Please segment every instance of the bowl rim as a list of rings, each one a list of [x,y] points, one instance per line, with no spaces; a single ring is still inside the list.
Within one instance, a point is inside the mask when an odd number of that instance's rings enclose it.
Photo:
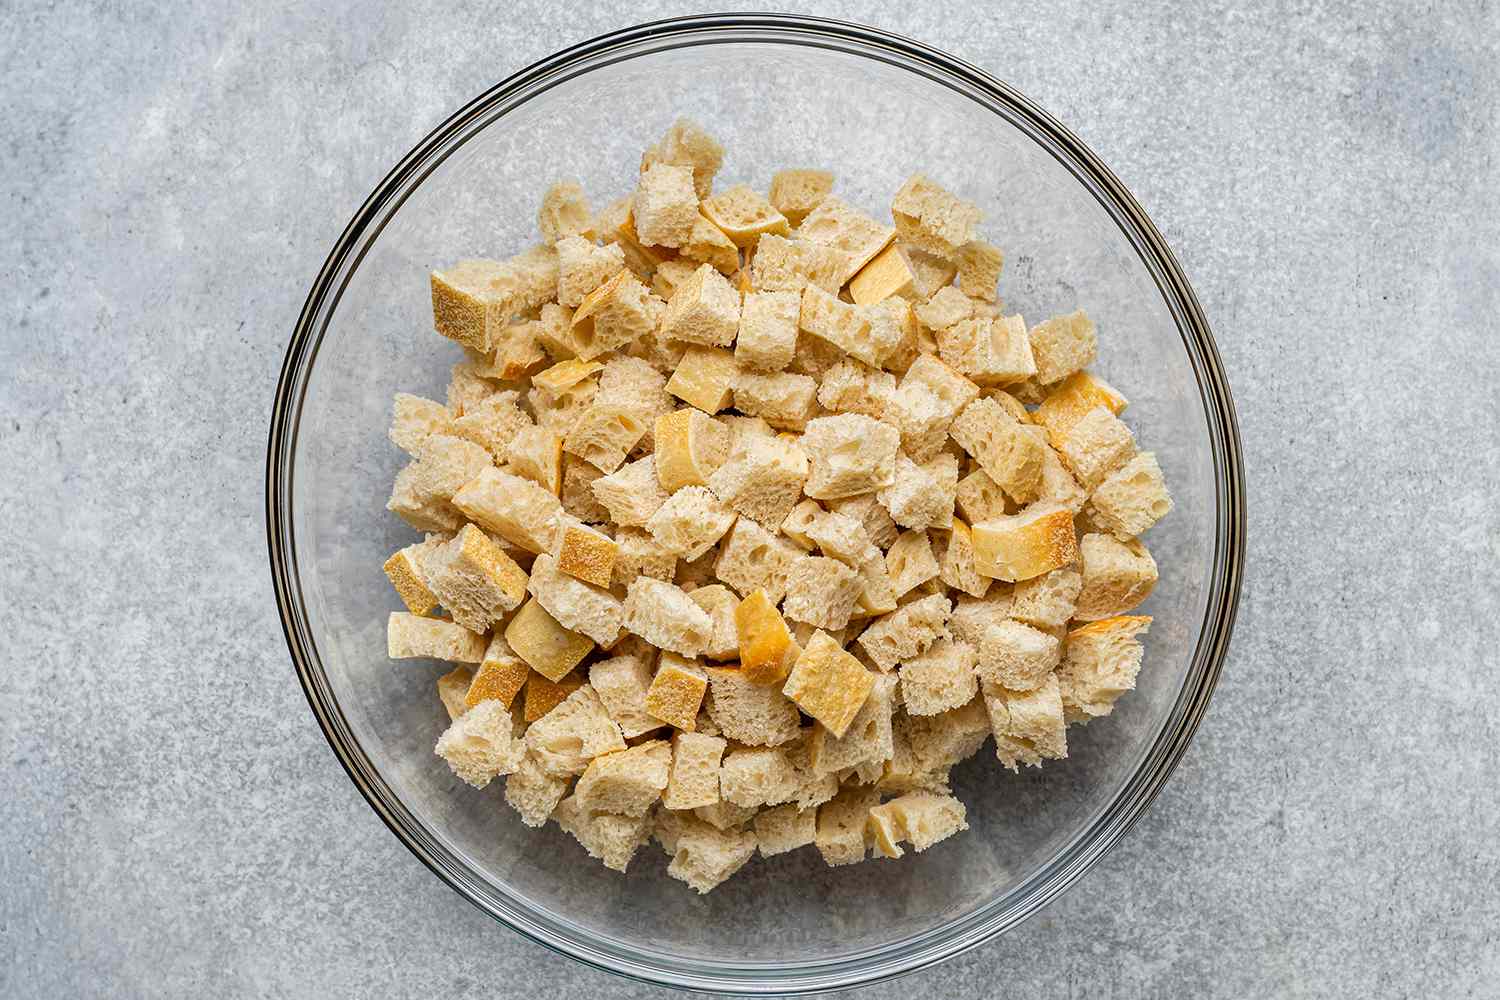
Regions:
[[[382,821],[434,874],[480,909],[531,940],[592,967],[665,987],[744,994],[794,994],[848,989],[904,975],[967,951],[1024,921],[1074,883],[1114,845],[1150,805],[1181,758],[1205,712],[1226,657],[1235,620],[1245,552],[1244,472],[1234,404],[1206,318],[1175,256],[1137,201],[1089,148],[1056,119],[1013,88],[964,60],[903,36],[857,23],[800,15],[730,13],[669,18],[628,27],[578,43],[520,70],[470,101],[427,135],[377,185],[342,232],[315,279],[296,323],[278,380],[267,444],[266,529],[272,581],[287,647],[308,702],[341,766]],[[601,65],[665,50],[727,42],[790,44],[830,49],[896,65],[971,98],[1020,129],[1057,159],[1103,207],[1135,249],[1173,315],[1198,383],[1215,471],[1215,538],[1208,600],[1191,663],[1175,703],[1136,771],[1098,816],[1021,883],[962,917],[895,943],[827,958],[794,963],[729,963],[692,959],[603,940],[519,897],[496,892],[402,804],[360,746],[334,697],[319,657],[300,586],[293,522],[294,464],[302,405],[319,346],[348,281],[384,226],[433,169],[473,135],[538,92]]]

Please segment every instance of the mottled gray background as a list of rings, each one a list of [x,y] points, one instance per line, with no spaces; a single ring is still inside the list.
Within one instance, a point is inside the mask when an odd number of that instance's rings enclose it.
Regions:
[[[332,758],[288,666],[265,565],[261,500],[264,438],[275,375],[306,286],[353,209],[387,169],[449,111],[499,78],[561,46],[628,23],[690,10],[678,3],[427,5],[406,12],[353,3],[0,3],[0,275],[0,952],[0,994],[7,996],[647,996],[661,993],[576,967],[494,925],[432,877],[376,819]],[[1169,788],[1123,843],[1072,891],[1009,937],[871,995],[979,997],[1495,996],[1500,982],[1500,804],[1497,800],[1500,610],[1498,371],[1500,16],[1494,3],[1089,3],[794,5],[903,31],[996,72],[1073,126],[1139,197],[1178,253],[1214,325],[1240,411],[1248,471],[1250,558],[1235,644],[1211,711]]]

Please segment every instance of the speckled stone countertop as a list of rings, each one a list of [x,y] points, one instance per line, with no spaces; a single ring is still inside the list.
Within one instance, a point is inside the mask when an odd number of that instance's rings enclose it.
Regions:
[[[634,3],[459,5],[403,11],[355,3],[9,4],[0,20],[0,73],[6,95],[0,182],[0,541],[0,996],[637,997],[662,993],[584,969],[500,929],[431,876],[379,822],[334,761],[291,674],[268,583],[262,514],[264,440],[275,377],[305,289],[349,215],[389,167],[452,109],[504,75],[572,41],[690,7],[643,0]],[[1250,554],[1235,644],[1210,712],[1173,780],[1142,822],[1075,888],[1008,937],[871,995],[969,997],[1494,996],[1500,976],[1500,624],[1500,336],[1499,8],[1490,3],[1100,3],[793,5],[902,31],[993,70],[1075,128],[1140,198],[1180,257],[1212,321],[1240,411],[1248,477]]]

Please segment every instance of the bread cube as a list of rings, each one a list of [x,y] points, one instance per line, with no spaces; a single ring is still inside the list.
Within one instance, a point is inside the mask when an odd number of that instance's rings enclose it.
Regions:
[[[797,238],[833,247],[843,253],[847,259],[844,270],[840,277],[840,284],[845,283],[895,240],[895,229],[881,224],[835,195],[829,194],[823,198],[798,227]]]
[[[1027,503],[1035,499],[1040,489],[1044,451],[1047,447],[1040,429],[1019,423],[1001,404],[990,398],[981,398],[971,402],[952,423],[951,433],[955,441],[976,460],[987,475],[1018,503]]]
[[[610,519],[620,526],[643,526],[666,500],[669,494],[660,484],[654,457],[649,455],[594,480],[590,487],[594,496],[607,511]]]
[[[687,240],[681,246],[682,259],[707,264],[723,275],[735,275],[740,265],[739,250],[731,240],[711,222],[700,213]]]
[[[851,769],[866,767],[881,767],[894,754],[893,717],[897,695],[897,677],[890,675],[873,675],[869,694],[841,738],[822,725],[815,726],[807,742],[808,754],[807,768],[813,775],[834,777]]]
[[[684,731],[692,731],[697,728],[696,720],[708,683],[707,674],[690,659],[667,652],[662,654],[654,677],[646,695],[645,708],[651,716]]]
[[[660,648],[692,657],[703,655],[711,641],[713,620],[679,588],[669,583],[643,576],[630,583],[624,605],[624,628]]]
[[[869,810],[870,814],[883,830],[898,833],[900,839],[911,843],[913,850],[919,853],[957,833],[968,829],[965,806],[955,796],[915,790]],[[898,853],[887,856],[899,857]]]
[[[576,359],[585,348],[574,331],[573,324],[574,309],[547,302],[542,307],[538,318],[528,323],[527,327],[534,340],[554,360],[565,360]]]
[[[1152,618],[1144,616],[1119,616],[1090,623],[1068,632],[1062,662],[1057,671],[1065,717],[1070,724],[1110,714],[1117,699],[1135,686],[1143,651],[1137,636],[1149,628]]]
[[[740,301],[738,291],[710,265],[702,264],[690,278],[676,287],[661,322],[662,336],[684,343],[723,347],[733,343],[740,321]]]
[[[497,634],[491,638],[479,667],[473,674],[470,682],[463,694],[463,705],[467,710],[486,700],[498,700],[509,709],[530,675],[530,667],[512,651],[502,635]]]
[[[560,495],[562,483],[562,438],[551,427],[525,427],[514,436],[507,451],[506,472],[529,479],[556,495]]]
[[[916,281],[911,264],[907,257],[895,243],[891,243],[873,257],[848,282],[849,295],[857,305],[871,305],[893,296],[907,298],[916,295]]]
[[[947,771],[956,764],[974,755],[991,735],[990,721],[981,698],[975,698],[964,706],[931,716],[909,716],[908,734],[915,772],[929,782],[935,775],[941,784],[946,784]]]
[[[840,866],[864,861],[866,854],[865,830],[871,809],[879,803],[879,794],[872,788],[854,786],[844,788],[834,799],[819,807],[817,814],[815,844],[828,866]]]
[[[1091,491],[1098,487],[1109,474],[1121,468],[1136,455],[1136,446],[1129,428],[1105,407],[1096,407],[1077,421],[1065,434],[1058,450],[1060,457],[1083,487]]]
[[[556,568],[561,572],[589,584],[607,588],[610,584],[618,547],[615,541],[601,532],[583,525],[565,524],[558,530],[555,560]]]
[[[717,543],[735,522],[737,514],[717,499],[709,489],[703,486],[686,486],[674,492],[647,522],[646,528],[664,549],[688,560],[696,559]]]
[[[763,372],[781,371],[792,360],[796,347],[801,300],[794,290],[779,291],[751,291],[744,296],[734,353],[737,361],[745,368]]]
[[[906,711],[912,715],[934,715],[963,706],[973,699],[978,689],[978,679],[975,671],[976,650],[966,643],[941,638],[924,653],[906,659],[900,669],[901,690]]]
[[[800,734],[800,718],[797,705],[784,695],[780,687],[755,683],[736,667],[707,669],[711,693],[708,703],[708,714],[725,738],[751,746],[776,746],[795,740]]]
[[[688,348],[666,387],[671,394],[708,414],[713,414],[728,406],[732,398],[732,391],[738,369],[734,354],[729,349],[694,345]]]
[[[785,621],[762,589],[755,589],[737,606],[734,613],[741,669],[745,678],[756,684],[779,686],[785,679],[802,650],[793,640]]]
[[[666,389],[666,377],[646,360],[628,356],[616,356],[609,359],[599,377],[599,391],[595,402],[620,406],[633,414],[647,427],[647,431],[635,447],[634,452],[650,451],[654,446],[651,428],[657,417],[672,412],[676,407],[676,403]]]
[[[728,461],[709,476],[708,485],[720,502],[742,515],[753,519],[769,530],[777,530],[800,498],[809,474],[809,460],[800,447],[776,439],[753,437]]]
[[[527,754],[516,772],[508,776],[505,783],[505,799],[520,815],[523,824],[529,827],[539,827],[545,824],[569,790],[567,779],[548,774],[533,755]]]
[[[803,289],[800,303],[799,326],[803,330],[871,365],[878,366],[881,360],[874,352],[869,320],[858,307],[841,301],[817,286],[809,285]]]
[[[876,677],[825,633],[821,631],[815,633],[794,666],[783,687],[783,693],[794,702],[801,711],[820,722],[835,736],[842,737],[872,689]]]
[[[1051,385],[1094,363],[1097,358],[1097,337],[1094,325],[1083,310],[1079,309],[1072,313],[1051,318],[1031,328],[1029,338],[1037,369],[1036,376],[1038,382],[1044,386]]]
[[[624,872],[637,850],[650,840],[651,818],[647,813],[634,817],[589,812],[578,803],[576,796],[570,796],[559,802],[553,814],[561,829],[574,836],[587,853],[612,870]]]
[[[1096,524],[1119,538],[1127,538],[1144,533],[1171,510],[1172,502],[1154,453],[1142,451],[1109,475],[1094,489],[1088,503],[1088,509]]]
[[[684,882],[700,894],[706,894],[733,875],[753,857],[757,842],[754,832],[738,830],[717,830],[708,824],[699,823],[685,827],[676,840],[673,857],[666,870],[670,876]]]
[[[1010,582],[1026,580],[1073,562],[1078,553],[1072,515],[1069,509],[1052,504],[1031,505],[1020,513],[973,524],[972,531],[977,570],[981,575]]]
[[[649,664],[638,656],[622,655],[594,663],[589,668],[588,679],[613,721],[619,726],[624,737],[630,739],[661,727],[662,722],[648,714],[646,706],[646,697],[653,679],[653,673]]]
[[[795,802],[759,811],[754,818],[754,828],[762,857],[770,857],[813,844],[816,837],[816,809],[802,807]]]
[[[579,307],[586,296],[625,268],[624,252],[616,242],[601,247],[580,236],[570,236],[557,241],[558,277],[557,296],[559,304],[571,308]]]
[[[975,469],[958,482],[955,493],[956,508],[970,524],[994,519],[1005,515],[1015,509],[1006,499],[998,484],[982,469]]]
[[[804,557],[796,562],[788,576],[784,612],[787,618],[811,624],[822,629],[838,630],[846,627],[862,591],[862,582],[858,572],[838,560],[821,557]]]
[[[455,775],[475,788],[483,789],[497,775],[514,773],[520,767],[525,747],[514,739],[512,718],[506,706],[493,700],[480,703],[452,722],[436,743],[435,752],[447,762]]]
[[[982,240],[972,240],[958,247],[954,258],[958,268],[959,286],[965,294],[990,302],[997,301],[997,287],[1004,263],[1004,254],[1000,249]]]
[[[984,577],[978,573],[971,531],[964,521],[954,518],[940,557],[940,578],[945,585],[972,597],[979,598],[985,596],[993,582],[990,578]]]
[[[745,414],[764,418],[771,426],[781,429],[802,430],[816,411],[817,382],[812,378],[787,372],[768,374],[742,372],[734,386],[734,406]]]
[[[1119,392],[1102,380],[1085,371],[1076,371],[1051,389],[1033,414],[1034,421],[1046,428],[1050,442],[1055,449],[1066,439],[1068,431],[1084,416],[1094,409],[1102,406],[1117,416],[1127,407],[1127,400]]]
[[[1076,481],[1066,467],[1058,453],[1050,445],[1043,450],[1041,481],[1036,502],[1053,504],[1065,507],[1076,515],[1084,509],[1089,495]]]
[[[538,425],[552,430],[559,435],[565,435],[584,411],[597,400],[598,388],[595,380],[589,379],[578,383],[566,390],[554,395],[534,386],[527,392],[527,399],[536,415]]]
[[[557,681],[553,681],[536,672],[532,671],[526,682],[524,690],[523,717],[524,722],[531,723],[545,716],[583,686],[585,679],[575,672],[570,672]]]
[[[946,635],[946,624],[953,608],[946,596],[936,593],[911,602],[879,618],[861,633],[856,642],[879,670],[890,672],[900,663],[920,656],[936,641]]]
[[[652,740],[626,749],[597,756],[590,761],[574,789],[574,795],[580,808],[591,812],[627,816],[642,816],[660,799],[662,791],[667,787],[672,756],[670,744],[664,740]]]
[[[707,613],[714,622],[709,643],[704,655],[709,659],[722,661],[735,659],[738,655],[738,637],[736,623],[736,610],[741,602],[730,589],[719,583],[694,588],[689,594],[690,599]]]
[[[888,410],[888,415],[900,429],[901,446],[913,461],[924,462],[934,458],[946,442],[949,428],[958,414],[978,397],[979,387],[929,354],[923,354],[913,361],[904,376]]]
[[[781,533],[804,551],[811,551],[815,546],[815,542],[808,533],[816,522],[825,515],[825,511],[815,500],[802,500],[794,505],[782,521],[780,527]]]
[[[422,542],[409,545],[394,553],[383,565],[384,571],[408,611],[416,615],[428,615],[438,604],[438,599],[431,589],[424,564],[428,556],[443,545],[446,540],[442,535],[430,535]]]
[[[491,351],[495,333],[516,311],[513,297],[501,290],[508,279],[506,266],[499,261],[473,259],[461,261],[441,271],[434,270],[430,277],[434,327],[438,333],[480,353]]]
[[[624,750],[626,746],[617,725],[611,720],[605,707],[591,686],[585,683],[545,715],[531,724],[525,732],[525,742],[528,750],[547,773],[562,777],[582,774],[591,760],[599,755]]]
[[[859,520],[871,542],[882,549],[887,549],[893,544],[899,533],[899,529],[874,493],[828,501],[829,511],[847,515]]]
[[[641,241],[648,245],[678,248],[688,241],[699,213],[699,200],[693,184],[693,174],[690,168],[670,163],[653,163],[642,169],[632,203],[632,223]]]
[[[1077,571],[1064,567],[1018,583],[1014,587],[1010,617],[1041,630],[1053,629],[1066,624],[1074,615],[1084,580]]]
[[[941,333],[971,319],[974,315],[976,302],[956,288],[944,285],[925,300],[914,304],[913,310],[918,320],[930,331]],[[940,337],[937,343],[943,343]]]
[[[980,211],[974,204],[962,201],[921,173],[911,176],[896,193],[891,209],[897,233],[901,240],[926,252],[955,259],[959,247],[973,240],[975,228],[982,217]]]
[[[466,701],[466,696],[471,686],[475,671],[467,666],[460,665],[438,678],[436,685],[440,699],[448,715],[450,721],[456,719],[470,708]]]
[[[708,197],[711,192],[713,179],[722,164],[724,153],[723,147],[697,123],[685,116],[677,119],[660,140],[645,151],[641,159],[641,170],[655,163],[665,163],[688,167],[692,173],[695,193],[699,199]]]
[[[834,180],[833,174],[827,171],[812,169],[790,169],[777,172],[773,177],[769,191],[769,200],[772,206],[785,217],[792,226],[800,226],[805,218],[831,193]]]
[[[720,763],[728,742],[721,738],[692,732],[677,732],[672,738],[672,755],[669,779],[662,797],[663,804],[667,809],[683,810],[712,806],[721,801],[720,782]]]
[[[932,551],[929,537],[926,531],[907,531],[901,533],[885,554],[886,568],[898,599],[917,587],[940,576],[941,569]]]
[[[810,458],[810,475],[803,489],[808,496],[820,499],[835,499],[878,490],[891,484],[894,479],[900,436],[896,429],[860,414],[841,414],[811,420],[800,443]]]
[[[607,590],[562,572],[556,559],[550,554],[542,554],[534,562],[527,588],[541,608],[565,630],[577,633],[604,647],[610,646],[618,639],[624,608],[619,599]],[[549,671],[538,667],[539,672],[556,679]]]
[[[718,582],[713,569],[719,555],[719,546],[715,545],[695,560],[681,562],[677,567],[671,581],[686,592],[690,593],[699,588]]]
[[[744,596],[757,589],[764,589],[771,604],[777,604],[785,597],[791,573],[796,564],[806,557],[798,548],[785,538],[769,533],[749,518],[739,518],[721,546],[714,570],[717,577]]]
[[[787,219],[772,206],[764,197],[746,185],[737,185],[703,199],[702,213],[739,247],[755,245],[758,237],[768,233],[785,236],[789,230]]]
[[[418,447],[416,459],[398,473],[387,508],[421,531],[456,531],[462,522],[451,505],[452,498],[473,478],[491,467],[490,455],[485,449],[468,441],[446,435],[432,434]]]
[[[624,461],[627,455],[646,432],[646,423],[639,413],[628,407],[617,404],[595,402],[584,411],[564,438],[564,450],[588,462],[606,474],[614,472]]]
[[[873,304],[856,306],[860,313],[869,323],[870,346],[867,352],[870,356],[881,358],[881,366],[897,371],[903,371],[909,368],[910,361],[905,359],[893,363],[892,358],[905,352],[909,345],[917,341],[919,326],[907,300],[892,297]]]
[[[659,325],[661,304],[628,269],[617,273],[585,296],[571,316],[571,336],[579,358],[589,360],[655,331]]]
[[[434,433],[451,434],[453,415],[444,404],[407,393],[396,393],[393,399],[392,420],[389,431],[390,441],[413,456],[424,441]],[[795,308],[793,312],[794,342],[795,338]],[[792,351],[788,347],[788,361]]]
[[[744,748],[732,750],[724,757],[720,772],[720,784],[722,799],[746,808],[781,804],[796,799],[802,784],[802,777],[788,759],[786,753],[778,748]]]
[[[1006,621],[1013,601],[1011,585],[1001,583],[994,585],[984,598],[958,597],[948,621],[948,629],[954,639],[976,645],[985,625]]]
[[[985,625],[981,630],[975,648],[977,656],[975,670],[980,679],[1016,691],[1029,691],[1040,685],[1060,662],[1061,646],[1056,636],[1013,620]]]
[[[957,458],[950,454],[940,454],[924,465],[917,464],[901,453],[897,458],[894,480],[890,485],[878,491],[877,497],[897,524],[909,529],[949,528],[952,523],[958,478]]]
[[[879,550],[874,547],[860,521],[849,515],[831,512],[819,512],[806,528],[806,536],[824,555],[838,560],[853,568],[857,568],[868,559],[880,556]]]
[[[1137,538],[1122,542],[1113,536],[1102,534],[1085,534],[1080,542],[1081,582],[1073,617],[1083,621],[1095,621],[1120,615],[1135,608],[1149,596],[1158,579],[1157,565],[1146,548]]]
[[[634,198],[633,194],[608,205],[596,218],[595,225],[604,240],[614,236],[623,250],[627,269],[641,281],[650,281],[655,271],[661,264],[677,258],[677,251],[672,248],[650,244],[643,240],[636,228],[634,213]]]
[[[983,686],[983,696],[995,739],[997,757],[1003,765],[1014,772],[1021,763],[1038,767],[1044,759],[1067,758],[1066,725],[1059,681],[1056,675],[1049,675],[1038,687],[1024,692],[1012,691],[987,682]]]
[[[545,240],[554,244],[564,239],[585,236],[592,238],[593,232],[592,224],[593,214],[581,186],[574,180],[557,181],[550,186],[544,196],[538,212],[538,228]]]
[[[483,659],[486,643],[484,637],[448,620],[418,616],[405,612],[392,612],[388,619],[388,656],[393,659],[412,658],[432,658],[464,663],[478,663]]]
[[[694,408],[683,408],[657,418],[655,430],[656,442],[655,469],[660,487],[670,494],[688,486],[704,486],[710,476],[728,457],[731,435],[726,427]]]
[[[823,375],[816,397],[821,406],[833,413],[859,413],[878,420],[883,418],[896,390],[896,379],[890,373],[871,368],[853,360],[844,360]]]
[[[846,256],[834,247],[803,240],[793,240],[769,234],[759,238],[751,265],[752,288],[761,292],[794,292],[800,294],[805,287],[812,285],[832,294],[838,293],[847,265]]]
[[[644,576],[671,583],[677,571],[677,556],[663,547],[657,540],[644,530],[632,528],[619,528],[616,533],[617,550],[610,586],[617,590],[622,590],[639,577]]]
[[[552,681],[558,681],[578,664],[593,648],[594,642],[586,636],[566,629],[534,598],[525,603],[506,626],[504,637],[511,648],[538,673]]]
[[[554,542],[556,529],[563,516],[561,504],[556,495],[531,481],[490,467],[483,470],[453,496],[453,505],[469,520],[520,548],[537,554],[550,551]]]
[[[670,299],[677,287],[686,282],[696,271],[701,262],[684,257],[661,261],[651,274],[651,287],[654,293],[664,300]],[[677,361],[674,357],[670,368]]]
[[[943,256],[926,252],[905,241],[898,232],[896,245],[912,270],[914,297],[921,299],[930,297],[943,287],[952,283],[957,273],[957,265],[955,261]]]
[[[494,462],[503,463],[510,458],[514,442],[520,435],[533,427],[532,419],[517,405],[518,395],[514,390],[490,394],[467,405],[463,415],[449,422],[448,431],[454,437],[461,438],[488,451]]]
[[[1037,373],[1024,321],[1019,315],[995,318],[979,317],[968,319],[938,333],[936,337],[942,360],[982,387],[1021,382]]]

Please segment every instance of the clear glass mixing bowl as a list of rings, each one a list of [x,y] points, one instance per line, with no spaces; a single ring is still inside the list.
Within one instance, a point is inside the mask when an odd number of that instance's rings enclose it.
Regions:
[[[277,597],[293,662],[331,746],[372,807],[419,858],[464,897],[527,937],[594,966],[666,985],[744,994],[842,989],[926,966],[1012,927],[1080,877],[1123,833],[1162,787],[1206,707],[1230,636],[1244,548],[1242,472],[1231,400],[1205,320],[1177,263],[1140,207],[1093,154],[1054,119],[984,72],[917,43],[867,28],[807,18],[735,15],[662,21],[591,40],[520,72],[461,109],[400,162],[356,213],[317,277],[291,341],[275,400],[267,467],[268,542]],[[528,830],[502,802],[500,781],[481,794],[459,784],[431,749],[446,720],[432,687],[440,667],[385,658],[385,616],[396,604],[379,565],[413,534],[382,508],[403,457],[385,439],[391,395],[404,390],[440,397],[457,349],[432,333],[426,273],[461,256],[505,256],[533,243],[536,205],[552,179],[576,176],[598,205],[626,192],[644,147],[681,113],[702,121],[729,150],[721,184],[744,180],[764,189],[774,169],[795,164],[833,169],[840,193],[877,215],[907,175],[921,169],[984,207],[987,235],[1007,252],[1002,297],[1031,320],[1085,305],[1100,329],[1100,371],[1132,399],[1126,417],[1161,460],[1177,507],[1149,536],[1162,578],[1144,611],[1155,616],[1138,688],[1109,718],[1069,730],[1071,759],[1012,776],[986,751],[956,771],[955,790],[968,806],[971,830],[924,854],[830,870],[812,849],[757,861],[706,898],[665,876],[662,852],[644,847],[625,877],[603,869],[554,826]]]

